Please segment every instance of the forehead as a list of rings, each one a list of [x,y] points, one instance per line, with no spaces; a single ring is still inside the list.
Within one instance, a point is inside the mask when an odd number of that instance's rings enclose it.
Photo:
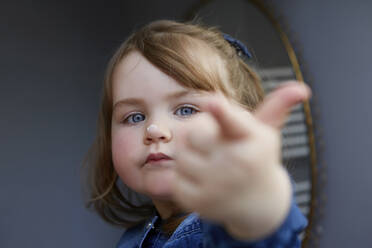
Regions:
[[[169,92],[183,90],[187,89],[182,86],[176,81],[153,65],[137,51],[132,51],[116,66],[113,76],[112,86],[114,103],[118,99],[129,97],[136,97],[149,95],[158,92],[159,90]]]

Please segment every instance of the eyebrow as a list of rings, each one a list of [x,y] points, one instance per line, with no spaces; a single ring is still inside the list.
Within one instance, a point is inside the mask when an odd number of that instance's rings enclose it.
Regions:
[[[115,109],[125,105],[133,105],[131,106],[140,105],[144,105],[144,100],[141,98],[126,98],[121,100],[120,100],[115,103],[113,109],[115,112]],[[172,99],[178,98],[193,94],[194,96],[194,92],[192,93],[188,90],[184,90],[182,91],[178,91],[167,95],[166,98],[167,100]]]

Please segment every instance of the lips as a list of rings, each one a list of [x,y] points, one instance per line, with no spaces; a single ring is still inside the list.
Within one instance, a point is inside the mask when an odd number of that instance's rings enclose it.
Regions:
[[[145,163],[149,163],[161,161],[171,160],[173,158],[171,158],[165,154],[161,153],[151,153],[147,158]]]

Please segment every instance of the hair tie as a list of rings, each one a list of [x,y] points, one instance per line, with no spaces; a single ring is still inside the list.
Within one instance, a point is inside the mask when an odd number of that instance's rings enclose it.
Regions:
[[[252,58],[252,56],[247,47],[240,41],[234,38],[227,34],[223,34],[224,39],[230,43],[235,49],[240,57],[241,54],[243,54],[248,58]]]

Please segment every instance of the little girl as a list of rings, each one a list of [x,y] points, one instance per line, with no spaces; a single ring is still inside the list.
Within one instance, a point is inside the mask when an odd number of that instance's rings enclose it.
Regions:
[[[105,80],[96,141],[90,153],[92,164],[91,203],[102,217],[107,221],[127,228],[117,246],[121,248],[152,247],[300,247],[298,235],[306,225],[306,220],[293,201],[290,179],[281,163],[280,144],[280,127],[291,107],[309,98],[310,91],[304,84],[296,82],[287,83],[264,99],[259,79],[241,56],[249,56],[249,52],[240,42],[216,29],[194,24],[169,21],[155,21],[133,33],[121,46],[110,61]],[[134,191],[151,199],[149,203],[134,199]]]

